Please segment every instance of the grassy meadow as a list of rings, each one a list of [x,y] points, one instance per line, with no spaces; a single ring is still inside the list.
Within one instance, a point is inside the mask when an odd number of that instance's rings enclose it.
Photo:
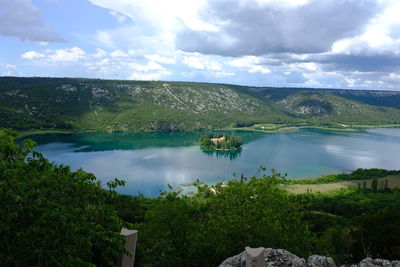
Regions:
[[[365,182],[366,188],[371,188],[372,180],[374,179],[363,179],[361,180],[350,180],[319,184],[295,184],[285,185],[285,189],[292,193],[299,194],[310,192],[318,192],[323,193],[336,190],[351,188],[362,188]],[[396,188],[400,188],[400,175],[388,175],[388,176],[377,178],[378,182],[378,186],[385,183],[385,180],[387,180],[388,188],[392,189]]]

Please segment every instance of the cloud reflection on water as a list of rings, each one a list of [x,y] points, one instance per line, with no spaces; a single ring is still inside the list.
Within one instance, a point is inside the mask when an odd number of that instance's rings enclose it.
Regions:
[[[339,172],[359,168],[377,168],[398,169],[400,165],[400,159],[397,154],[400,149],[400,138],[395,137],[382,130],[383,135],[378,132],[370,133],[328,134],[321,132],[305,131],[300,133],[284,134],[273,134],[265,135],[245,144],[236,157],[211,155],[202,152],[197,145],[187,146],[177,146],[147,147],[139,149],[111,150],[97,151],[93,149],[87,152],[77,152],[77,145],[72,142],[73,138],[69,139],[67,143],[55,142],[40,145],[36,148],[53,162],[71,165],[74,170],[81,167],[86,171],[94,173],[97,177],[105,182],[110,179],[117,178],[127,180],[127,185],[118,191],[127,194],[135,194],[139,191],[150,196],[156,196],[160,189],[166,189],[168,184],[175,186],[192,182],[197,178],[206,183],[212,183],[232,179],[232,174],[236,173],[239,178],[242,173],[247,177],[254,175],[261,164],[269,168],[274,168],[283,173],[287,172],[290,178],[315,177],[322,174]],[[85,144],[80,141],[78,148]],[[396,129],[395,134],[400,133],[400,129]]]

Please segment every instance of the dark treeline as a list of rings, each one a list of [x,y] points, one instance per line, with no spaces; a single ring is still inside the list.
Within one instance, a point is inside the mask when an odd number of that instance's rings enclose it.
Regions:
[[[378,190],[366,189],[347,189],[330,193],[293,195],[284,189],[285,178],[274,171],[267,173],[262,167],[257,176],[246,179],[234,180],[214,186],[198,185],[198,193],[193,196],[181,196],[176,192],[163,192],[156,198],[148,198],[142,195],[134,197],[116,194],[112,189],[123,182],[116,180],[107,184],[110,189],[104,189],[94,176],[81,170],[73,172],[66,166],[49,163],[40,153],[32,152],[33,143],[27,140],[22,147],[14,143],[16,133],[8,130],[0,130],[0,236],[0,266],[89,266],[93,264],[99,266],[114,266],[116,257],[122,252],[122,242],[119,232],[123,225],[139,231],[135,266],[216,266],[225,259],[242,251],[245,246],[283,248],[303,257],[313,254],[331,255],[338,263],[354,263],[368,256],[375,258],[400,259],[400,191],[396,189]],[[363,170],[366,176],[369,170]]]

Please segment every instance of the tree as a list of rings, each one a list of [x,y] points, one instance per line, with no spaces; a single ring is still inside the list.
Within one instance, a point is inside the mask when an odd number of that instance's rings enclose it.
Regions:
[[[300,207],[288,198],[287,192],[278,186],[283,177],[273,171],[271,176],[254,177],[245,182],[235,181],[230,181],[226,186],[221,184],[211,187],[206,185],[198,186],[199,193],[192,197],[180,197],[174,192],[164,193],[149,206],[143,222],[134,226],[141,232],[140,246],[138,246],[138,263],[153,266],[216,266],[226,258],[241,252],[245,246],[284,248],[303,256],[307,256],[315,248],[317,241],[302,220],[303,214]]]
[[[300,206],[289,200],[287,192],[281,189],[277,186],[281,179],[279,174],[274,173],[270,176],[264,175],[260,178],[251,177],[245,184],[238,181],[231,181],[224,187],[221,183],[215,187],[215,194],[211,195],[209,199],[209,204],[208,215],[206,223],[201,226],[202,240],[197,242],[204,245],[203,249],[204,251],[207,247],[212,248],[213,254],[209,256],[214,258],[214,264],[220,260],[242,251],[244,246],[284,248],[296,254],[304,256],[309,254],[315,247],[315,237],[302,222],[303,213]]]
[[[382,210],[369,212],[361,215],[353,219],[354,229],[353,236],[355,239],[355,243],[352,249],[352,253],[357,261],[366,257],[381,258],[393,260],[399,259],[400,255],[400,241],[398,237],[400,236],[400,227],[399,223],[400,217],[400,212],[397,206],[393,205],[393,206],[383,208]]]
[[[371,188],[372,192],[376,193],[378,189],[378,180],[375,178],[374,178],[371,183]]]
[[[73,171],[67,166],[52,164],[39,153],[33,150],[34,141],[26,141],[20,146],[15,143],[16,132],[4,129],[0,129],[0,244],[0,265],[5,266],[91,266],[95,264],[101,266],[110,266],[115,265],[116,257],[124,251],[123,246],[124,241],[119,234],[123,223],[116,215],[114,209],[105,203],[114,195],[112,190],[104,190],[94,176],[81,170]],[[120,184],[120,180],[115,183]]]
[[[201,149],[206,150],[216,150],[214,149],[223,150],[232,150],[239,149],[240,147],[243,143],[241,138],[235,135],[219,134],[216,135],[212,133],[206,133],[208,134],[203,134],[200,139],[200,145]],[[210,139],[213,138],[218,138],[222,137],[224,136],[227,138],[224,140],[222,140],[215,143]]]

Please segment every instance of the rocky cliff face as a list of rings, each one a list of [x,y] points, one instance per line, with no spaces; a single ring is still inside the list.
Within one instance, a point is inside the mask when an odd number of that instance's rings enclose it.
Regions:
[[[249,260],[249,252],[247,247],[245,251],[227,259],[220,264],[220,267],[244,267],[248,266],[253,267],[253,266],[260,267],[258,266],[273,267],[336,267],[336,265],[332,258],[324,256],[314,255],[310,256],[307,260],[299,257],[283,249],[261,248],[256,249],[263,254],[263,262],[257,262],[256,257],[251,263],[247,263]],[[400,261],[391,261],[387,260],[366,258],[358,264],[349,265],[352,267],[400,267]]]

